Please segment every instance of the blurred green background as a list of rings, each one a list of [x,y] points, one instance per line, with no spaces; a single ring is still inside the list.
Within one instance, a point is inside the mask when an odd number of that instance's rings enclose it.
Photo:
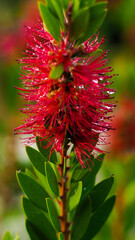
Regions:
[[[107,147],[107,151],[109,151],[98,176],[98,180],[114,174],[115,178],[115,185],[112,191],[117,193],[117,199],[115,207],[108,221],[94,240],[135,240],[135,0],[109,0],[108,7],[108,14],[102,26],[100,35],[106,35],[106,41],[102,47],[110,50],[109,56],[110,60],[109,64],[114,68],[114,73],[120,74],[113,79],[116,90],[115,98],[118,102],[114,112],[113,125],[116,129],[108,136],[110,143]],[[23,169],[30,166],[23,147],[19,138],[13,135],[13,129],[20,125],[22,117],[18,109],[22,104],[21,98],[17,95],[17,91],[14,86],[20,86],[19,75],[19,66],[16,60],[21,57],[25,45],[24,30],[24,25],[32,25],[36,20],[39,15],[36,0],[6,0],[0,2],[0,238],[8,228],[14,236],[17,231],[21,240],[28,240],[29,239],[25,230],[23,210],[21,208],[21,192],[16,179],[16,170]]]

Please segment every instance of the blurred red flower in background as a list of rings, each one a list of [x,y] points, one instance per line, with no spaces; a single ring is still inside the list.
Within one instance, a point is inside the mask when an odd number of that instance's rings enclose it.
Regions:
[[[39,13],[38,11],[36,2],[31,4],[29,1],[27,2],[22,3],[21,8],[22,13],[23,11],[23,15],[22,17],[20,12],[20,18],[16,20],[16,19],[10,21],[10,18],[6,25],[1,26],[0,33],[1,37],[0,46],[0,58],[5,61],[15,61],[18,56],[20,56],[20,49],[23,49],[24,47],[24,36],[25,30],[24,25],[33,25],[35,21],[36,17],[39,18]]]
[[[132,154],[135,153],[135,101],[133,101],[133,99],[128,98],[126,99],[120,100],[116,110],[114,119],[113,120],[113,126],[116,130],[112,132],[111,131],[110,142],[110,151],[112,155],[118,155],[122,157],[127,154],[132,153]]]

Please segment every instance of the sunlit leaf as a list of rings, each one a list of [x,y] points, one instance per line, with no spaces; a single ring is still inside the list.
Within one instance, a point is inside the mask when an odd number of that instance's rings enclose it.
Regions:
[[[73,22],[71,26],[71,39],[74,40],[75,40],[83,36],[84,35],[86,30],[88,26],[88,23],[90,19],[90,12],[88,8],[84,8],[86,9],[81,9],[73,20]]]
[[[39,2],[39,10],[43,21],[48,31],[52,36],[55,40],[59,42],[61,38],[60,29],[59,23],[57,19],[53,16],[49,9],[43,4]]]
[[[70,190],[69,192],[67,204],[67,207],[69,211],[73,210],[78,204],[80,200],[82,191],[82,182],[81,181],[74,184],[73,185]]]
[[[60,224],[57,212],[55,207],[51,199],[47,198],[46,201],[48,211],[50,219],[54,227],[58,232],[61,231],[60,226]]]
[[[20,240],[20,238],[17,232],[14,239],[15,240]]]
[[[48,183],[52,192],[53,193],[55,194],[53,195],[59,196],[59,188],[58,186],[57,177],[50,163],[45,163],[45,171]]]
[[[26,152],[30,160],[30,161],[32,164],[40,173],[45,174],[44,167],[44,162],[48,160],[44,158],[40,153],[41,152],[39,152],[33,148],[29,146],[26,146]]]
[[[37,206],[45,211],[47,211],[46,202],[45,203],[45,198],[49,197],[49,196],[45,190],[43,189],[39,183],[28,176],[25,173],[21,172],[17,172],[17,176],[19,184],[23,191],[30,200]]]
[[[58,235],[58,240],[64,240],[64,238],[62,232],[59,232]]]
[[[55,18],[58,18],[57,14],[51,0],[45,0],[45,4]]]
[[[49,77],[52,79],[56,79],[60,78],[64,70],[63,64],[61,62],[61,64],[54,66],[51,71]]]
[[[3,240],[13,240],[11,235],[9,231],[7,231],[4,235],[2,239]]]
[[[60,21],[61,26],[63,30],[65,29],[64,18],[64,16],[61,4],[60,5],[60,0],[55,1],[57,0],[49,0],[51,1],[54,8]]]
[[[80,0],[73,0],[72,14],[73,18],[76,17],[77,13],[78,13],[80,4]]]

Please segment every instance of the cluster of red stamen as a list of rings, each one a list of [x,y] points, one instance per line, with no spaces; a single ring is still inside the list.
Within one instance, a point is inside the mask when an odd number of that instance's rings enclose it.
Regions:
[[[27,43],[26,56],[19,61],[23,64],[22,69],[22,77],[24,88],[18,88],[25,101],[25,106],[20,110],[28,116],[24,121],[23,125],[15,129],[17,133],[30,134],[32,135],[26,139],[30,142],[33,142],[35,136],[39,136],[48,141],[48,146],[52,146],[52,152],[55,148],[59,153],[63,153],[64,140],[66,136],[74,146],[76,156],[83,166],[83,158],[87,157],[92,150],[101,151],[96,143],[104,144],[104,140],[101,135],[110,129],[109,118],[108,113],[113,111],[114,103],[105,101],[112,98],[111,94],[115,91],[109,87],[111,83],[109,82],[113,75],[107,75],[112,71],[111,67],[104,67],[107,62],[106,56],[107,52],[102,53],[100,56],[94,57],[90,53],[96,52],[104,40],[104,38],[102,38],[101,42],[98,42],[98,34],[94,40],[90,39],[84,43],[83,43],[81,47],[75,47],[73,43],[67,44],[67,41],[62,37],[61,43],[57,43],[50,34],[46,32],[41,24],[34,29],[27,27]],[[50,79],[50,73],[54,66],[60,65],[58,64],[63,64],[64,68],[62,75],[57,79]]]

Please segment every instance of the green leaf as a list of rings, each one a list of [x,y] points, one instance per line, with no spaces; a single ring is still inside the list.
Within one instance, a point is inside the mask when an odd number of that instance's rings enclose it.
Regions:
[[[76,16],[79,10],[80,2],[80,0],[73,0],[73,5],[72,14],[73,18]]]
[[[59,42],[61,38],[61,36],[59,24],[58,20],[54,17],[50,11],[46,6],[39,2],[39,10],[43,21],[45,25],[48,30],[48,31],[52,36],[55,40]]]
[[[111,177],[109,178],[108,178],[102,181],[95,186],[94,186],[90,192],[89,196],[91,200],[92,206],[92,212],[96,210],[104,201],[108,195],[113,184],[114,180],[114,179],[115,178]]]
[[[56,79],[60,78],[64,70],[63,64],[61,62],[61,64],[54,66],[51,71],[49,77],[52,79]]]
[[[43,210],[47,212],[47,208],[45,200],[45,198],[49,197],[49,195],[47,193],[41,186],[38,182],[34,180],[24,173],[22,172],[18,172],[17,174],[17,178],[21,188],[22,188],[23,191],[30,200],[37,206]]]
[[[60,224],[57,212],[55,207],[51,199],[47,198],[46,201],[48,211],[50,219],[52,223],[52,224],[56,230],[56,231],[60,232],[58,231],[61,231],[60,226]]]
[[[36,181],[37,180],[35,175],[28,169],[26,167],[25,172],[25,174],[31,178]]]
[[[80,181],[74,184],[72,184],[71,190],[69,192],[67,204],[68,211],[70,211],[74,209],[78,204],[80,200],[82,191],[82,182]]]
[[[86,29],[87,29],[90,18],[90,12],[88,8],[84,8],[86,9],[81,9],[73,20],[73,22],[71,26],[71,36],[70,36],[72,40],[75,40],[81,37],[85,34]]]
[[[98,233],[100,229],[103,225],[109,216],[113,208],[115,201],[116,197],[114,196],[111,197],[102,204],[97,210],[98,211],[95,211],[91,218],[89,225],[85,234],[81,240],[89,240],[93,239],[94,236]]]
[[[84,7],[88,6],[88,7],[93,5],[95,2],[95,0],[81,0],[80,6],[81,8]]]
[[[55,18],[58,18],[57,14],[55,10],[51,1],[52,0],[45,0],[45,4]]]
[[[93,160],[94,166],[93,164],[92,170],[87,176],[84,180],[83,182],[82,197],[80,198],[84,198],[89,192],[93,186],[94,185],[96,176],[100,168],[103,161],[105,155],[104,154],[100,154],[98,157]]]
[[[45,163],[45,171],[48,183],[52,192],[53,193],[55,194],[53,195],[59,196],[59,189],[56,175],[53,169],[50,164],[51,163]]]
[[[35,226],[29,221],[26,219],[26,223],[24,224],[26,224],[26,228],[31,240],[39,240],[44,239],[49,240],[47,236],[44,235],[46,234],[44,234]]]
[[[85,161],[85,168],[82,169],[82,167],[80,163],[79,161],[78,163],[78,161],[74,155],[71,157],[71,161],[70,162],[72,167],[69,172],[69,173],[71,177],[71,182],[76,182],[82,180],[83,180],[89,175],[90,171],[90,169],[88,168],[90,167],[92,170],[93,166],[92,162],[94,162],[94,158],[93,155],[90,154],[90,159],[87,159],[87,160],[89,164],[89,167],[88,166],[86,160]]]
[[[46,147],[46,146],[48,142],[44,140],[40,137],[37,136],[36,138],[36,142],[38,149],[43,156],[49,161],[53,162],[54,163],[58,162],[57,161],[56,153],[54,152],[52,153],[50,157],[48,156],[50,155],[51,147],[47,148]]]
[[[24,197],[22,197],[22,203],[24,210],[25,213],[29,221],[40,230],[42,234],[48,237],[47,239],[49,240],[53,240],[57,239],[56,237],[56,233],[51,223],[50,222],[48,217],[46,213],[39,208],[34,205],[31,201]],[[47,238],[42,238],[45,239]]]
[[[60,0],[55,1],[57,0],[49,0],[51,1],[54,8],[60,21],[61,26],[63,30],[65,29],[64,16],[62,8],[60,2]]]
[[[26,146],[26,152],[30,160],[30,161],[35,168],[41,173],[44,175],[45,174],[44,167],[44,162],[47,161],[40,153],[41,152],[39,152],[33,148],[29,146]]]
[[[64,240],[64,238],[62,232],[59,232],[58,235],[58,240]]]
[[[67,9],[68,8],[68,4],[69,0],[60,0],[61,4],[64,9]]]
[[[3,240],[12,240],[12,237],[9,231],[7,231],[4,235],[2,239]]]
[[[79,163],[77,163],[73,168],[73,170],[71,167],[72,174],[71,178],[71,182],[75,182],[84,180],[86,177],[90,172],[89,168],[87,167],[83,169],[82,168],[81,164]]]
[[[88,27],[86,31],[84,36],[76,42],[78,43],[76,44],[80,44],[84,42],[92,36],[100,27],[105,17],[107,10],[106,8],[107,2],[101,2],[96,4],[92,6],[91,5],[90,12],[90,21],[88,25]]]
[[[46,176],[42,174],[34,168],[34,170],[38,178],[41,185],[45,190],[48,194],[50,190],[50,188],[48,184],[47,177]]]
[[[77,208],[73,221],[71,237],[71,240],[77,239],[78,240],[82,238],[89,224],[91,215],[91,203],[89,198],[86,198]]]
[[[15,240],[19,240],[20,238],[17,232],[14,239]]]

